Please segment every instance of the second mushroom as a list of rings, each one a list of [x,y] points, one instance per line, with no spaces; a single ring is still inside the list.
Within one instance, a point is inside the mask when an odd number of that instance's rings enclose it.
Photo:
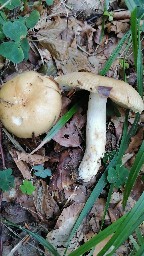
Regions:
[[[122,81],[111,78],[101,76],[86,72],[75,72],[73,73],[57,77],[56,80],[61,86],[65,87],[78,87],[78,88],[90,91],[87,115],[86,138],[86,148],[84,156],[81,163],[79,167],[79,178],[86,182],[90,181],[97,173],[101,164],[101,159],[105,153],[106,137],[106,105],[108,97],[116,103],[122,107],[130,109],[136,113],[137,112],[141,113],[144,108],[143,100],[138,93],[133,87],[126,83]]]

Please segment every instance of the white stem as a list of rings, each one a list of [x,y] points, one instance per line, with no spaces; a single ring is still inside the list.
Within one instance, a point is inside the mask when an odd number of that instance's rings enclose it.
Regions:
[[[87,117],[86,138],[86,148],[84,156],[81,163],[79,167],[79,178],[86,182],[90,181],[92,177],[94,177],[97,173],[101,164],[101,159],[103,156],[105,152],[106,136],[106,108],[107,98],[99,96],[98,94],[94,93],[90,93],[88,107]]]

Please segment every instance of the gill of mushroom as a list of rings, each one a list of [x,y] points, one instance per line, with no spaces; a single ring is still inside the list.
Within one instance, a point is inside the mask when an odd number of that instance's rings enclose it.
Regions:
[[[6,129],[18,137],[23,138],[31,138],[33,134],[37,136],[46,132],[54,125],[58,118],[60,113],[62,104],[61,99],[61,93],[57,83],[53,80],[47,76],[43,76],[37,72],[32,71],[28,71],[17,75],[13,78],[5,83],[3,85],[0,91],[0,119]]]
[[[86,182],[90,181],[97,173],[101,164],[101,159],[105,153],[106,137],[106,110],[107,96],[116,103],[121,106],[133,110],[136,114],[137,112],[141,113],[144,109],[144,105],[142,99],[136,90],[131,86],[129,84],[122,81],[111,78],[101,76],[86,72],[74,72],[69,74],[60,76],[55,79],[63,89],[68,89],[69,87],[78,88],[90,91],[87,115],[86,136],[86,147],[84,155],[79,167],[79,178]]]

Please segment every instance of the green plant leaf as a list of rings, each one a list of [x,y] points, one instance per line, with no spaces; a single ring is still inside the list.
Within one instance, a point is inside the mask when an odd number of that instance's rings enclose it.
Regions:
[[[24,180],[22,186],[21,184],[20,188],[22,192],[22,193],[30,195],[32,195],[33,191],[34,193],[35,187],[36,186],[33,186],[32,182],[28,180]]]
[[[46,4],[49,6],[53,5],[54,1],[55,0],[46,0]]]
[[[1,55],[6,58],[13,62],[14,63],[19,63],[24,59],[24,55],[23,51],[18,42],[13,42],[9,41],[11,42],[5,42],[1,44],[0,45],[0,55]]]
[[[126,181],[128,177],[129,171],[128,173],[128,169],[123,166],[122,167],[119,163],[115,168],[109,168],[108,172],[108,176],[107,178],[109,182],[110,183],[114,184],[115,187],[118,188],[123,185]]]
[[[21,5],[21,1],[19,0],[12,0],[9,2],[6,0],[0,0],[0,4],[2,5],[6,4],[4,7],[9,10],[13,10],[15,8],[20,6]]]
[[[25,24],[25,22],[26,18],[22,16],[20,16],[17,18],[17,22],[18,21],[22,23]]]
[[[22,22],[15,20],[14,22],[8,21],[3,24],[3,31],[6,36],[7,37],[11,39],[12,40],[16,41],[16,42],[21,40],[22,39],[26,37],[27,33],[27,29],[26,27]]]
[[[25,38],[21,40],[20,44],[24,54],[24,59],[27,60],[28,60],[29,56],[29,54],[30,46],[27,38]]]
[[[33,169],[37,172],[34,172],[35,175],[39,177],[44,178],[51,176],[51,170],[49,169],[43,169],[45,168],[41,165],[36,165],[38,166],[33,166]]]
[[[119,61],[121,68],[125,69],[124,70],[129,68],[129,63],[124,60],[126,59],[122,58],[120,59],[119,60]]]
[[[26,17],[26,20],[25,20],[27,28],[33,28],[37,23],[40,17],[40,15],[38,11],[37,10],[33,10],[29,16],[30,17]]]
[[[0,171],[0,189],[3,191],[7,191],[12,187],[14,186],[14,176],[12,174],[12,169],[8,168],[9,169],[1,170]]]

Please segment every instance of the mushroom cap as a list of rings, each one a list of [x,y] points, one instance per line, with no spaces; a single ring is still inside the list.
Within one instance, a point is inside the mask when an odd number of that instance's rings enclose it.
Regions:
[[[101,76],[86,72],[74,72],[69,74],[60,76],[55,79],[61,86],[77,87],[81,89],[87,90],[94,93],[107,94],[108,97],[119,105],[125,108],[131,109],[135,112],[140,112],[140,113],[144,110],[144,106],[143,101],[139,94],[132,86],[127,83],[123,81]]]
[[[32,137],[33,132],[35,136],[37,136],[49,130],[54,124],[58,118],[61,110],[61,99],[60,90],[57,83],[48,77],[47,76],[43,76],[36,72],[32,71],[28,71],[18,75],[13,78],[5,83],[0,91],[0,118],[4,126],[11,132],[18,137],[23,138],[28,138]]]

